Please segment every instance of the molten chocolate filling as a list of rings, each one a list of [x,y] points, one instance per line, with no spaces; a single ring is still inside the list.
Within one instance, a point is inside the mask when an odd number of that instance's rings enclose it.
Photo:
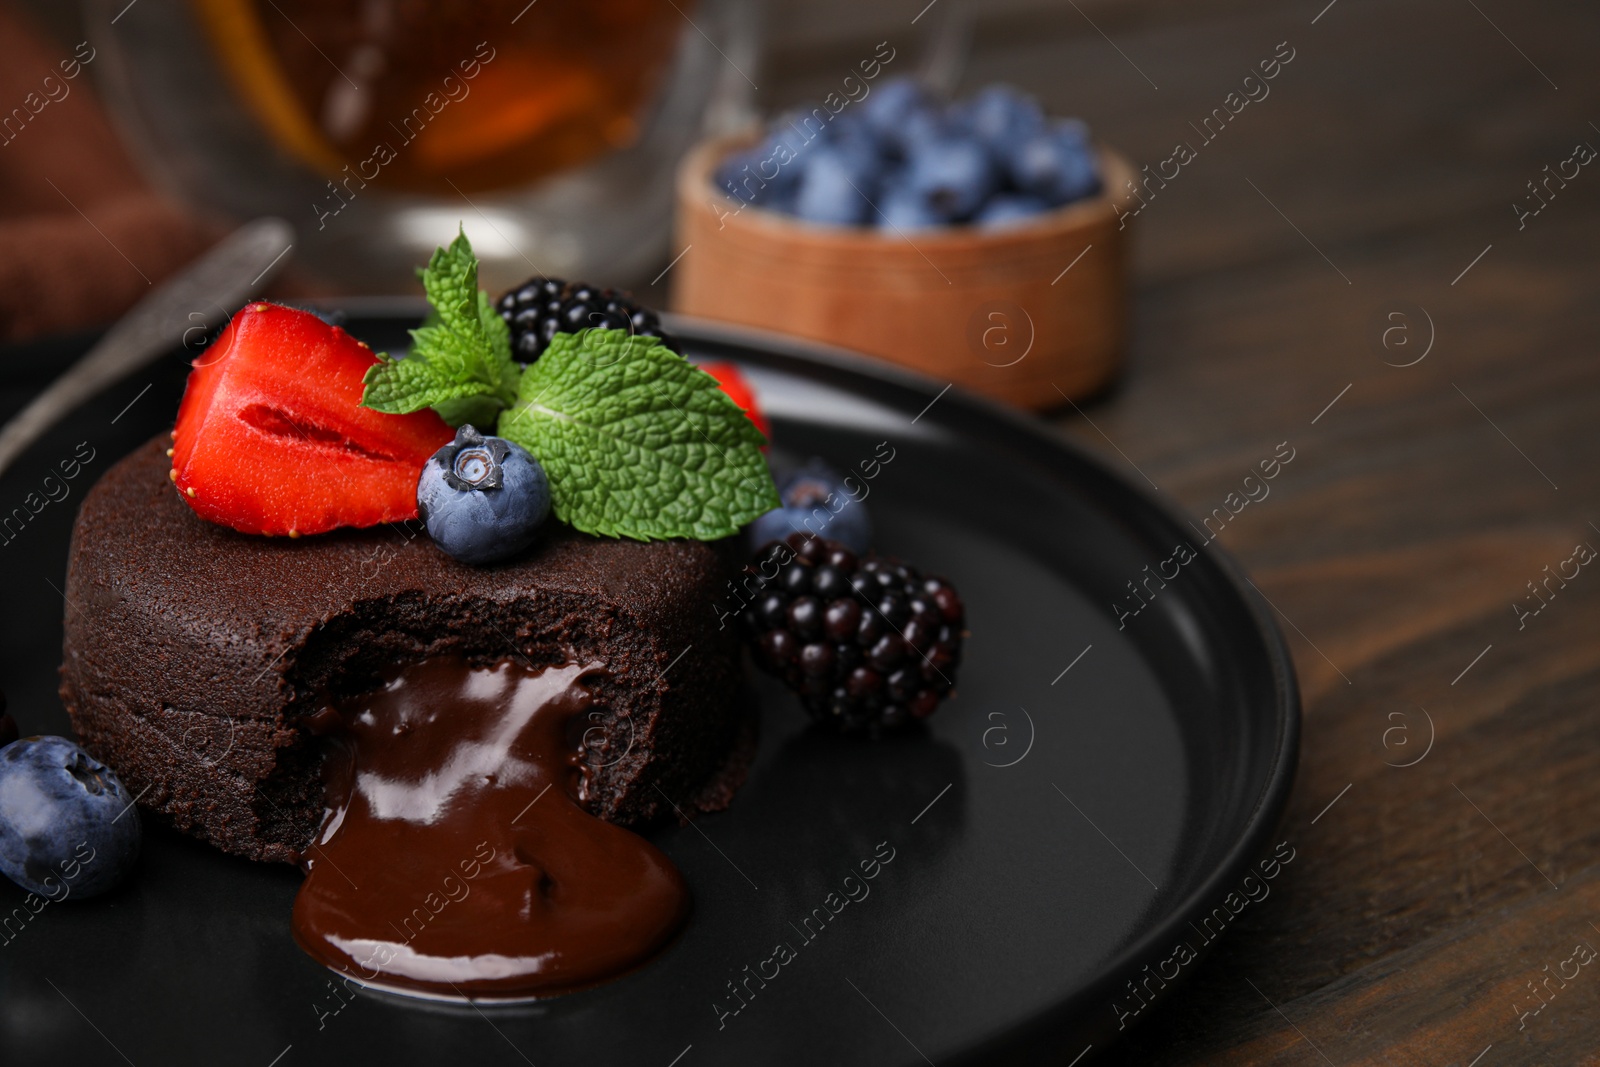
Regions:
[[[307,875],[294,904],[293,932],[302,949],[332,969],[369,985],[430,996],[512,998],[555,994],[602,982],[632,969],[662,948],[686,918],[689,897],[681,876],[665,855],[640,836],[588,815],[578,804],[581,760],[570,729],[594,704],[581,679],[598,668],[576,665],[530,670],[509,661],[478,669],[455,657],[438,657],[400,669],[381,689],[340,704],[336,715],[318,716],[330,729],[333,747],[325,766],[329,814],[305,861]]]

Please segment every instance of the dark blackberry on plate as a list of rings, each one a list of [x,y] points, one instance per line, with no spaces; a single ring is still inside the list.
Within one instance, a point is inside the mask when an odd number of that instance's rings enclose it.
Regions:
[[[624,329],[638,336],[658,337],[672,351],[681,352],[677,342],[664,333],[656,313],[634,302],[618,290],[546,277],[535,277],[506,292],[496,303],[497,310],[510,328],[512,353],[518,361],[526,364],[538,360],[556,333],[576,333],[589,328]]]
[[[765,546],[746,569],[763,587],[741,618],[757,664],[796,691],[811,719],[848,733],[874,733],[891,730],[931,715],[954,688],[964,635],[964,606],[954,587],[942,578],[928,577],[901,561],[870,555],[862,558],[839,542],[797,533]]]

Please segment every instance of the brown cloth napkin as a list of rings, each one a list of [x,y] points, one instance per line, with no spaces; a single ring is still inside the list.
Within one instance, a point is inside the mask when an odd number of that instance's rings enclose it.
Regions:
[[[63,45],[39,34],[16,10],[0,3],[0,344],[112,322],[166,277],[223,235],[224,227],[197,218],[151,188],[136,167],[94,93],[92,64],[68,80],[60,64],[74,60],[74,45]]]

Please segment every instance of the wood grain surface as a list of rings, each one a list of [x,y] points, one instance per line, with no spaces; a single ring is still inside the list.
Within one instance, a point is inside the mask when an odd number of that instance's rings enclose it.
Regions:
[[[1520,228],[1514,202],[1534,206],[1528,187],[1585,142],[1600,149],[1600,8],[1574,0],[1464,0],[1145,3],[1004,7],[981,21],[965,85],[1010,79],[1041,95],[1053,111],[1080,114],[1139,165],[1165,159],[1281,41],[1296,57],[1138,216],[1131,362],[1113,392],[1052,420],[1066,433],[1202,515],[1222,506],[1254,464],[1287,440],[1297,452],[1266,498],[1229,517],[1220,536],[1277,608],[1304,683],[1305,731],[1299,778],[1282,833],[1300,857],[1174,998],[1104,1059],[1111,1064],[1556,1065],[1600,1063],[1600,967],[1577,965],[1574,946],[1600,942],[1600,567],[1576,562],[1577,545],[1600,547],[1600,270],[1600,166],[1585,166]],[[842,45],[781,55],[795,97],[826,90],[832,69],[852,54]]]
[[[1528,189],[1585,143],[1600,148],[1600,9],[1590,0],[999,0],[972,8],[978,29],[963,86],[1007,79],[1038,93],[1052,112],[1084,115],[1100,138],[1152,169],[1182,141],[1199,150],[1136,217],[1132,341],[1125,373],[1112,390],[1051,423],[1200,516],[1229,508],[1220,536],[1278,611],[1304,685],[1305,725],[1299,777],[1281,833],[1298,855],[1176,995],[1098,1062],[1129,1067],[1226,1064],[1453,1067],[1600,1064],[1600,963],[1581,960],[1600,945],[1600,562],[1577,562],[1600,542],[1600,161],[1551,186],[1544,209],[1520,222],[1515,205],[1537,206]],[[829,92],[877,39],[904,48],[896,70],[912,68],[940,9],[922,0],[780,0],[773,51],[755,103],[766,112]],[[1285,42],[1295,58],[1209,142],[1195,128]],[[1266,497],[1231,514],[1229,493],[1284,441],[1296,451]],[[669,282],[659,278],[638,295],[661,304]]]

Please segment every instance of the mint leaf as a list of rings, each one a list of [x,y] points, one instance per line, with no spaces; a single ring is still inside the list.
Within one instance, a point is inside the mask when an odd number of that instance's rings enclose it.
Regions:
[[[645,540],[684,537],[708,540],[733,535],[746,523],[781,504],[761,449],[765,438],[712,378],[652,338],[633,336],[624,330],[589,329],[577,334],[556,334],[542,357],[523,374],[516,403],[500,416],[498,435],[523,446],[543,465],[549,479],[555,516],[580,530],[601,535]]]
[[[411,331],[412,347],[407,358],[396,360],[380,353],[380,362],[366,373],[362,405],[385,413],[402,414],[432,406],[453,426],[472,419],[478,425],[490,426],[498,412],[515,400],[521,369],[511,357],[508,328],[478,285],[478,262],[463,231],[447,249],[437,249],[420,275],[432,310],[422,326]]]
[[[370,368],[366,375],[362,404],[377,411],[393,414],[402,414],[477,394],[480,386],[473,382],[455,380],[427,360],[409,357],[402,360],[393,360],[383,354],[379,354],[380,363]]]
[[[482,395],[474,395],[439,401],[431,405],[447,424],[456,427],[466,424],[470,424],[484,433],[492,433],[503,406],[498,400]]]
[[[525,373],[511,357],[509,329],[478,285],[478,263],[463,232],[446,248],[438,249],[420,273],[432,310],[412,335],[411,354],[397,361],[385,355],[366,373],[362,404],[375,410],[398,415],[432,407],[451,425],[472,424],[520,444],[540,461],[549,477],[555,516],[581,531],[640,540],[685,537],[708,540],[733,535],[745,524],[780,504],[760,447],[765,439],[716,381],[652,338],[631,336],[628,331],[595,329],[556,335],[538,362]]]

